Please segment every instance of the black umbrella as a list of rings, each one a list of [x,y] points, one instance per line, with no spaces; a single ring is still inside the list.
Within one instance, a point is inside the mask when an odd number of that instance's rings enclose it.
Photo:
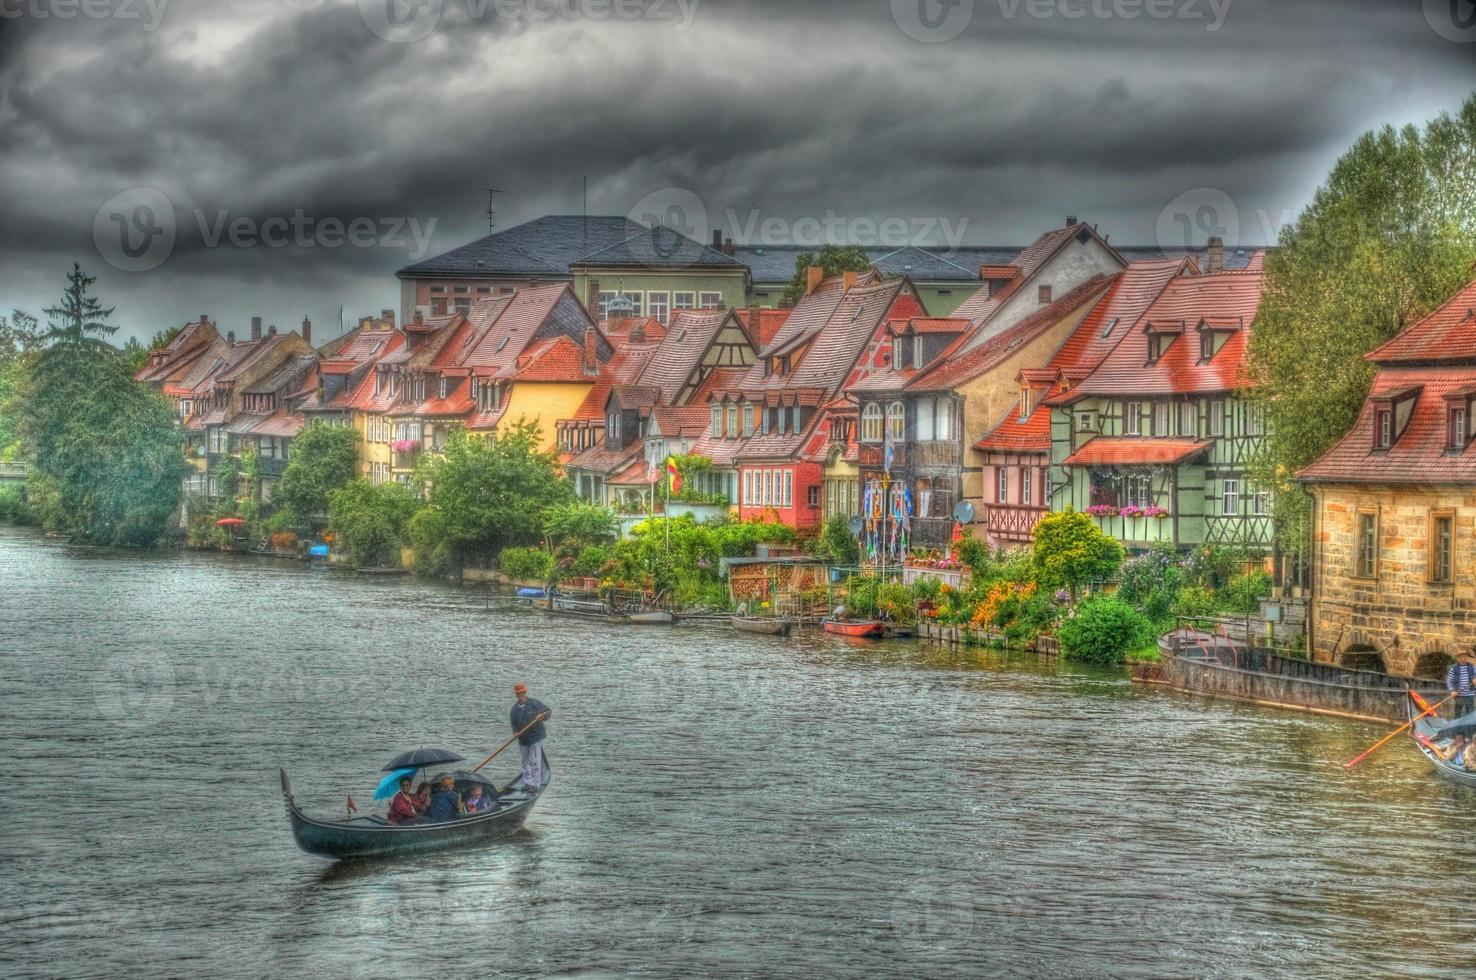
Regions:
[[[436,748],[421,748],[400,755],[383,767],[382,771],[387,772],[404,768],[419,768],[464,760],[464,757],[448,750]]]
[[[438,780],[445,776],[450,776],[459,783],[479,784],[494,789],[496,784],[490,779],[478,773],[474,773],[464,770],[456,770],[454,771],[444,771],[437,774],[434,778]]]

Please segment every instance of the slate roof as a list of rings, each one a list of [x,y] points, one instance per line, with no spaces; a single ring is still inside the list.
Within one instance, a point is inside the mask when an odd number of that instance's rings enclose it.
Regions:
[[[667,227],[659,225],[642,229],[621,241],[588,253],[571,262],[571,266],[598,268],[603,267],[678,268],[744,268],[736,259]]]
[[[619,244],[642,231],[645,227],[622,216],[546,215],[505,230],[496,232],[469,244],[401,269],[396,275],[402,278],[479,276],[498,274],[547,277],[570,277],[570,266],[579,258]]]
[[[1140,324],[1119,342],[1091,375],[1063,396],[1067,401],[1087,395],[1164,395],[1221,392],[1244,387],[1249,383],[1244,371],[1245,348],[1262,297],[1263,273],[1239,271],[1173,278],[1142,316]],[[1148,357],[1149,338],[1141,324],[1153,320],[1181,320],[1189,325],[1183,336],[1175,340],[1162,357],[1150,363]],[[1221,323],[1232,321],[1242,325],[1230,335],[1220,350],[1208,361],[1200,359],[1197,325],[1207,317]]]

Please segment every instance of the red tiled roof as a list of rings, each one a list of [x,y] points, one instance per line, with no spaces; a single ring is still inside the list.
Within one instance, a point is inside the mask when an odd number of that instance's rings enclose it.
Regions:
[[[980,270],[980,279],[1011,279],[1020,274],[1020,269],[1014,265],[981,265]]]
[[[963,338],[941,357],[936,367],[931,367],[907,386],[914,390],[947,390],[981,375],[997,366],[1024,346],[1044,334],[1047,330],[1104,293],[1121,273],[1110,276],[1095,276],[1006,330],[959,355],[954,353],[967,338]]]
[[[1213,441],[1199,442],[1185,440],[1150,438],[1117,438],[1100,436],[1090,440],[1063,462],[1069,466],[1103,465],[1112,466],[1124,466],[1180,463],[1213,446]]]
[[[561,336],[549,341],[541,341],[529,348],[519,360],[513,379],[524,382],[559,382],[566,383],[593,382],[593,376],[585,371],[583,350],[567,336]]]
[[[734,310],[755,347],[762,348],[770,344],[788,319],[793,308],[784,308],[776,309],[762,308],[758,311],[757,330],[752,322],[752,310],[748,308]]]
[[[1353,428],[1318,460],[1300,472],[1298,478],[1311,482],[1360,483],[1410,483],[1433,484],[1476,483],[1476,451],[1470,442],[1461,452],[1448,450],[1448,396],[1464,400],[1464,393],[1476,383],[1476,365],[1410,367],[1396,364],[1381,369]],[[1408,423],[1388,450],[1373,449],[1375,405],[1389,395],[1413,387],[1419,390]]]
[[[1051,412],[1048,406],[1037,405],[1028,417],[1021,419],[1018,401],[995,428],[974,444],[976,448],[986,451],[1017,453],[1029,453],[1049,454],[1051,441],[1050,424]]]
[[[1172,343],[1161,357],[1150,363],[1148,357],[1149,334],[1141,327],[1129,332],[1103,360],[1097,369],[1064,397],[1072,399],[1087,395],[1155,395],[1201,393],[1235,390],[1249,384],[1243,368],[1245,350],[1262,294],[1263,274],[1239,271],[1173,278],[1141,317],[1144,322],[1186,321],[1192,327]],[[1212,359],[1201,360],[1197,326],[1202,320],[1212,317],[1221,322],[1235,320],[1247,326],[1233,332]]]
[[[635,485],[650,485],[654,482],[651,478],[651,469],[643,458],[638,457],[625,468],[607,479],[607,484],[628,486]]]
[[[920,334],[936,333],[941,334],[956,334],[965,332],[970,326],[970,321],[964,318],[925,318],[917,317],[906,322],[911,333]]]
[[[644,342],[655,342],[660,340],[666,335],[667,329],[655,318],[650,316],[642,318],[623,318],[601,321],[599,327],[610,342],[618,346],[621,342],[643,342],[633,337],[636,326],[640,326]]]
[[[1447,363],[1476,361],[1476,280],[1472,280],[1439,307],[1366,356],[1368,360],[1379,364],[1412,363]]]
[[[683,310],[673,315],[669,323],[666,337],[640,374],[639,384],[657,389],[663,403],[673,405],[707,353],[714,340],[732,315],[727,310],[708,310]]]

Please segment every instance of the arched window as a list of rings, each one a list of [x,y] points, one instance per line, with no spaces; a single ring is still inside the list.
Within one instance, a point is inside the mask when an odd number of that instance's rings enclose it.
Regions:
[[[887,424],[887,437],[894,441],[902,441],[905,436],[905,411],[902,402],[893,402],[888,406],[886,414]]]
[[[870,403],[865,406],[862,416],[862,440],[868,442],[881,442],[883,435],[883,412],[879,404]]]

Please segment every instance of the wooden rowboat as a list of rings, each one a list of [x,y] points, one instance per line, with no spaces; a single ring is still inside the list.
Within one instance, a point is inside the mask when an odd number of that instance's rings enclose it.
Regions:
[[[341,820],[326,820],[307,816],[295,802],[286,770],[282,768],[280,775],[283,797],[294,839],[301,849],[316,856],[337,860],[423,853],[476,844],[509,836],[521,828],[542,791],[528,791],[520,776],[499,795],[496,807],[488,812],[441,823],[392,824],[380,816],[364,816]]]
[[[792,627],[792,620],[786,619],[761,617],[733,616],[731,622],[734,628],[742,631],[767,635],[788,636]]]
[[[852,637],[878,638],[883,635],[885,627],[884,622],[877,620],[858,620],[854,621],[826,618],[822,623],[824,630],[833,634]]]
[[[1465,729],[1476,728],[1476,715],[1469,715],[1458,721],[1427,716],[1414,721],[1410,732],[1419,750],[1435,767],[1438,774],[1459,785],[1476,789],[1476,773],[1440,758],[1422,739],[1438,739],[1444,730],[1454,725]],[[1418,713],[1412,702],[1408,710],[1412,719]],[[1476,736],[1476,731],[1466,737]]]
[[[662,610],[658,609],[632,612],[627,614],[627,622],[638,625],[671,625],[675,623],[677,618],[675,614],[669,610]]]

